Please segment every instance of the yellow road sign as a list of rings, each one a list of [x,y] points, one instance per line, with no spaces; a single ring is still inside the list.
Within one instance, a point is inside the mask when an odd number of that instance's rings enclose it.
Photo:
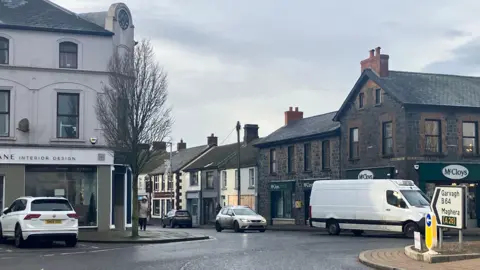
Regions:
[[[427,249],[431,249],[436,246],[437,242],[437,227],[436,216],[432,213],[428,213],[425,218],[425,242]]]

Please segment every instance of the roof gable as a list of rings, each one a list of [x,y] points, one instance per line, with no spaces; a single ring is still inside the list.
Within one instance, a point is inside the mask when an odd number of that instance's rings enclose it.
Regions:
[[[210,151],[185,168],[183,169],[186,171],[210,169],[217,168],[221,165],[233,155],[237,148],[237,143],[232,143],[234,144],[230,144],[219,146],[213,147]]]
[[[204,145],[185,149],[172,153],[172,171],[176,172],[180,170],[189,163],[202,154],[212,147],[207,145]],[[169,152],[167,154],[163,156],[163,160],[160,161],[160,165],[155,168],[155,169],[150,171],[149,174],[164,174],[168,169],[164,161],[170,158]]]
[[[340,127],[340,123],[332,121],[332,119],[337,112],[330,112],[323,114],[314,116],[301,119],[284,126],[278,129],[266,137],[256,143],[255,146],[262,147],[266,145],[282,143],[283,142],[295,139],[311,137],[329,133],[337,131]]]
[[[0,1],[0,28],[40,31],[59,32],[94,35],[111,36],[115,34],[109,31],[92,22],[88,21],[75,13],[61,7],[47,0],[12,0],[10,1]]]

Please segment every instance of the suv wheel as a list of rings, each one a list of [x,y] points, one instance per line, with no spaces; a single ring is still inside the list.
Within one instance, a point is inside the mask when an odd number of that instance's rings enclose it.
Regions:
[[[22,231],[19,225],[17,225],[15,231],[15,246],[18,248],[23,248],[25,245],[25,240],[23,238]]]

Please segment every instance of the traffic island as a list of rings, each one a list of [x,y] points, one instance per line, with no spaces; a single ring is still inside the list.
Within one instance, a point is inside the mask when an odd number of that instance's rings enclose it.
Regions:
[[[115,230],[103,232],[95,231],[79,231],[78,242],[101,243],[115,243],[149,244],[156,244],[180,242],[195,241],[211,239],[206,235],[193,234],[182,231],[166,230],[160,230],[156,229],[155,231],[140,231],[138,237],[131,237],[131,230]]]
[[[426,262],[431,263],[439,263],[473,259],[480,258],[480,242],[466,242],[461,245],[461,247],[459,243],[444,243],[441,248],[433,248],[431,252],[424,248],[421,250],[416,249],[414,246],[409,246],[405,247],[405,254],[410,258],[414,260]]]

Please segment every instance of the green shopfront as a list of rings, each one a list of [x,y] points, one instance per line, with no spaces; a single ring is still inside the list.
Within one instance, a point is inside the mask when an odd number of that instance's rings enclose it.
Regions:
[[[476,199],[480,196],[480,190],[479,186],[480,180],[480,163],[464,163],[442,162],[417,162],[415,168],[418,174],[418,182],[419,188],[423,190],[430,198],[432,197],[436,186],[463,185],[468,186],[467,203],[467,227],[480,227],[480,201]]]
[[[292,211],[293,207],[295,180],[290,180],[286,181],[277,181],[269,183],[269,187],[271,206],[271,218],[272,216],[271,224],[294,224],[295,220]]]

